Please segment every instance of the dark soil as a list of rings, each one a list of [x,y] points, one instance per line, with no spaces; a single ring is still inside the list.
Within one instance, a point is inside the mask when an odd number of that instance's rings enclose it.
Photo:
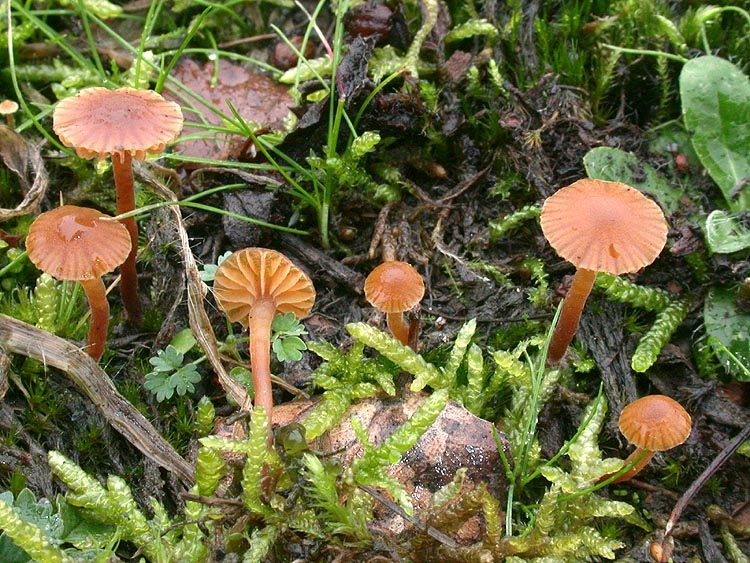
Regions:
[[[245,182],[249,188],[212,197],[204,202],[281,225],[296,217],[296,227],[310,230],[310,237],[292,236],[199,211],[184,212],[196,260],[213,264],[222,253],[245,246],[263,246],[282,250],[309,273],[319,293],[314,312],[305,323],[310,338],[346,346],[352,341],[343,326],[358,320],[384,327],[384,319],[365,302],[362,291],[364,276],[381,261],[384,248],[417,267],[428,288],[421,306],[421,345],[425,354],[451,342],[458,328],[468,319],[478,319],[477,342],[487,349],[508,345],[546,329],[557,303],[538,309],[527,299],[534,285],[524,259],[534,256],[546,264],[551,290],[559,300],[574,269],[551,250],[535,220],[492,242],[488,225],[530,203],[539,203],[561,187],[585,176],[581,158],[593,147],[608,146],[630,151],[660,169],[672,169],[671,155],[650,153],[644,129],[655,112],[649,100],[630,94],[634,84],[646,91],[653,77],[632,72],[608,97],[611,111],[594,115],[590,94],[552,74],[538,73],[538,80],[507,80],[508,98],[467,107],[465,70],[486,55],[475,44],[447,55],[438,29],[426,44],[423,55],[440,69],[430,77],[439,93],[437,108],[428,107],[413,83],[399,79],[375,96],[361,123],[362,130],[378,130],[391,140],[368,163],[373,171],[381,162],[397,167],[402,177],[401,198],[387,204],[355,189],[336,194],[330,224],[334,249],[322,249],[312,214],[282,190],[270,193],[265,186],[284,184],[278,176],[263,172],[252,178],[232,168],[179,170],[183,194],[195,193],[222,183]],[[620,409],[638,396],[659,392],[680,400],[690,411],[695,427],[687,443],[658,458],[636,481],[610,489],[649,514],[657,531],[662,528],[680,495],[738,432],[750,424],[750,392],[721,373],[711,382],[699,377],[692,350],[701,328],[702,296],[709,284],[742,280],[749,266],[706,256],[698,227],[687,222],[687,214],[671,217],[668,247],[654,264],[631,278],[639,283],[691,296],[694,309],[650,371],[636,375],[629,366],[638,336],[629,329],[634,310],[594,293],[584,313],[578,338],[581,348],[596,361],[596,368],[570,382],[570,389],[560,389],[544,409],[539,425],[544,456],[552,456],[573,433],[582,408],[580,394],[593,398],[602,380],[611,409],[601,441],[608,455],[626,456],[629,450],[615,427]],[[24,430],[30,414],[26,398],[12,387],[0,405],[0,428],[18,430],[18,442],[0,450],[0,476],[21,470],[38,495],[53,496],[59,490],[44,465],[45,451],[59,449],[100,475],[126,473],[140,498],[155,496],[170,506],[178,504],[175,483],[107,426],[94,424],[102,418],[62,375],[49,380],[67,416],[39,436]],[[182,271],[168,212],[156,212],[145,226],[153,257],[143,263],[142,293],[161,322],[155,329],[137,333],[123,324],[116,326],[108,371],[119,388],[139,388],[144,368],[133,360],[166,346],[177,331],[188,326]],[[687,508],[675,532],[675,561],[723,561],[716,537],[722,522],[708,506],[718,504],[739,536],[747,539],[750,526],[750,459],[735,454]],[[298,161],[324,144],[329,108],[322,102],[294,109],[301,122],[279,147]],[[355,112],[374,87],[365,76],[375,40],[349,38],[349,54],[340,68],[350,114]],[[646,544],[656,536],[635,528],[624,531],[630,545],[617,556],[647,562]],[[296,387],[305,388],[316,357],[307,353],[302,361],[275,371]],[[707,259],[710,282],[700,282],[684,258],[686,245]],[[94,439],[107,451],[91,454],[97,465],[92,468],[80,446],[92,438],[87,432],[94,426],[104,429]],[[206,372],[204,388],[223,414],[233,410],[221,398],[221,389]],[[160,410],[146,391],[135,392],[158,427]],[[225,322],[208,297],[213,324],[220,340]],[[522,39],[518,49],[531,69],[540,64]],[[685,173],[705,185],[707,201],[714,195],[695,166]],[[279,389],[277,404],[293,397]],[[643,312],[637,321],[650,325],[652,318]],[[57,191],[49,194],[47,206],[57,201]],[[156,173],[144,168],[141,179]],[[195,445],[182,443],[184,454]]]

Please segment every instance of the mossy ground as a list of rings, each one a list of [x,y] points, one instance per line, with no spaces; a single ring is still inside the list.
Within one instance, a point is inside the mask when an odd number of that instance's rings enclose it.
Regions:
[[[664,393],[683,401],[694,418],[696,430],[685,445],[657,459],[636,483],[611,487],[610,497],[627,500],[662,527],[677,497],[750,418],[748,390],[707,353],[702,331],[702,299],[714,286],[734,289],[743,308],[748,300],[740,291],[750,275],[747,253],[708,255],[696,218],[721,206],[721,195],[692,153],[679,125],[680,107],[675,85],[681,65],[672,60],[635,53],[618,54],[606,45],[696,55],[704,42],[748,72],[746,27],[726,16],[706,23],[702,34],[694,24],[703,5],[684,2],[439,2],[437,22],[421,48],[419,78],[398,76],[378,91],[362,69],[374,65],[374,39],[354,39],[354,32],[366,24],[352,15],[340,38],[345,55],[339,71],[349,117],[363,108],[357,132],[378,131],[382,140],[372,151],[346,155],[347,129],[331,134],[330,108],[322,102],[300,101],[295,112],[302,120],[278,147],[310,172],[296,175],[305,190],[320,185],[331,189],[327,236],[322,236],[319,210],[287,189],[270,195],[266,188],[284,179],[266,170],[249,179],[239,167],[265,159],[239,151],[217,168],[194,169],[177,157],[160,163],[177,172],[175,179],[150,166],[139,170],[143,205],[155,202],[147,184],[164,180],[183,197],[236,181],[251,189],[216,193],[201,201],[206,204],[308,232],[305,237],[243,224],[208,210],[185,209],[187,231],[198,263],[214,264],[225,251],[252,244],[283,250],[310,273],[319,293],[314,312],[305,322],[309,338],[346,348],[353,342],[344,325],[360,321],[382,325],[384,320],[363,301],[361,280],[380,261],[384,248],[416,266],[426,281],[420,340],[425,357],[437,364],[465,321],[477,319],[476,343],[485,350],[507,349],[546,330],[573,268],[553,253],[529,209],[559,188],[585,176],[584,156],[595,147],[615,147],[632,153],[691,195],[669,213],[670,238],[659,260],[630,280],[691,300],[688,315],[649,371],[635,375],[629,363],[640,335],[653,323],[654,313],[609,300],[596,291],[586,308],[575,350],[581,367],[552,394],[538,420],[542,457],[551,457],[574,432],[584,397],[593,398],[603,380],[611,411],[599,441],[608,455],[623,456],[628,452],[616,428],[616,412],[637,394]],[[122,474],[141,500],[153,495],[171,508],[180,504],[175,485],[116,433],[62,375],[17,356],[2,371],[10,383],[0,407],[0,480],[9,491],[28,486],[51,499],[60,488],[45,468],[43,452],[57,449],[96,475]],[[158,209],[140,219],[143,248],[141,290],[148,311],[144,330],[134,330],[116,316],[103,366],[121,392],[186,456],[196,448],[190,429],[196,399],[208,395],[221,415],[232,412],[206,363],[196,393],[159,403],[142,387],[149,360],[188,324],[182,265],[169,212]],[[201,20],[199,8],[168,2],[157,20],[158,40],[146,47],[158,53],[176,50],[189,23],[201,21],[189,56],[202,63],[213,47],[267,62],[277,40],[273,37],[231,46],[230,41],[261,35],[273,23],[290,35],[304,32],[307,21],[295,6],[230,3]],[[17,78],[40,128],[51,131],[46,109],[61,95],[94,81],[79,65],[78,83],[68,84],[55,63],[78,64],[32,24],[21,4],[15,2]],[[709,503],[747,519],[750,460],[736,454],[684,514],[677,538],[677,560],[707,559],[708,540],[700,533]],[[40,150],[52,178],[41,208],[64,201],[112,210],[108,175],[94,176],[92,163],[81,163],[50,143]],[[34,290],[36,272],[26,263],[4,272],[0,312],[31,322],[27,294]],[[97,57],[81,41],[71,44],[115,82],[130,69],[117,56],[133,55],[94,24]],[[393,2],[387,42],[397,54],[405,52],[421,24],[420,4]],[[274,371],[296,387],[310,390],[310,375],[320,360],[309,351],[296,364],[277,364]],[[73,11],[37,15],[56,33],[78,36],[89,23]],[[607,530],[628,545],[618,556],[642,560],[647,533],[636,526]],[[0,196],[4,208],[13,208],[20,192],[13,175],[7,173]],[[128,18],[115,18],[110,26],[135,45],[139,31]],[[219,340],[227,338],[228,326],[208,296],[207,307]],[[43,137],[27,120],[19,130],[28,143],[37,144]],[[519,221],[500,235],[493,225],[520,210]],[[2,223],[7,232],[24,234],[28,217]],[[445,36],[460,21],[478,26],[459,38]],[[2,58],[4,87],[12,93],[7,52]],[[137,23],[147,16],[143,6],[125,6]],[[336,19],[323,9],[320,28],[331,31]],[[0,269],[13,261],[12,251],[0,247]],[[684,25],[680,46],[666,21]],[[293,397],[278,387],[277,404]],[[82,339],[80,326],[64,336]],[[509,398],[500,393],[497,412]],[[335,140],[339,150],[326,154]]]

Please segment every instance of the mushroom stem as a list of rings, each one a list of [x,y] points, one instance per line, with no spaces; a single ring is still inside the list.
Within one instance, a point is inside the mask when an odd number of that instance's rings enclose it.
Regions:
[[[632,478],[644,468],[653,458],[656,452],[637,447],[626,459],[624,465],[625,466],[635,462],[632,468],[618,478],[613,480],[611,484],[614,484],[630,480]]]
[[[403,313],[399,312],[395,313],[387,313],[386,318],[387,326],[395,338],[405,345],[409,345],[409,325],[404,321]]]
[[[561,312],[550,342],[547,358],[547,364],[552,365],[557,364],[565,353],[577,330],[582,312],[587,299],[592,289],[597,273],[592,270],[580,268],[575,273],[572,284],[564,300]]]
[[[85,351],[91,357],[98,362],[103,353],[106,340],[109,322],[109,314],[110,310],[106,295],[105,285],[100,277],[93,277],[93,278],[80,281],[85,293],[90,306],[91,314],[89,329]]]
[[[138,228],[134,217],[128,217],[120,221],[128,229],[131,239],[131,250],[126,260],[120,267],[121,278],[120,283],[120,290],[124,307],[127,313],[128,319],[133,326],[140,326],[142,322],[142,306],[138,296],[137,283],[136,257],[138,246]],[[132,155],[127,150],[120,153],[112,155],[112,161],[114,180],[117,194],[116,198],[118,215],[135,210],[135,203],[134,182],[132,166]]]
[[[255,405],[263,407],[269,418],[268,446],[271,446],[273,441],[272,429],[272,420],[273,402],[270,367],[270,334],[272,322],[276,311],[276,306],[273,300],[268,298],[261,298],[254,304],[248,317],[249,341],[249,348],[251,363],[251,367],[255,398]]]

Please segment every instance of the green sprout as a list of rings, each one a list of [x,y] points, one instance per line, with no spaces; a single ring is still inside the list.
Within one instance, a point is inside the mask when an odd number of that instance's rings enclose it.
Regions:
[[[180,396],[195,392],[194,384],[200,381],[201,377],[196,368],[196,362],[189,362],[183,366],[184,354],[170,344],[163,350],[159,350],[156,357],[149,358],[149,363],[155,368],[145,376],[145,387],[154,394],[159,402],[172,398],[175,392]]]

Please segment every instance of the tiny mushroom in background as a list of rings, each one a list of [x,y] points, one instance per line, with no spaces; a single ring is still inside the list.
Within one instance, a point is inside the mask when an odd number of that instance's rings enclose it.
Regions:
[[[541,213],[541,227],[546,238],[559,255],[577,268],[572,284],[564,300],[558,323],[552,335],[547,358],[548,364],[553,365],[561,360],[576,332],[583,308],[599,271],[614,275],[635,272],[653,262],[665,246],[667,234],[667,224],[660,207],[635,188],[622,183],[588,179],[583,179],[557,191],[545,201]]]
[[[364,289],[366,299],[374,307],[380,311],[386,313],[387,324],[394,337],[404,344],[413,346],[415,342],[410,342],[410,326],[404,319],[403,313],[416,307],[424,296],[425,288],[423,279],[413,267],[405,262],[395,261],[387,261],[375,267],[365,280]]]
[[[135,198],[132,159],[143,161],[148,154],[160,154],[167,144],[175,140],[182,129],[183,117],[180,107],[176,103],[166,100],[154,91],[125,88],[111,90],[101,87],[82,89],[78,94],[61,100],[53,111],[53,128],[62,143],[75,149],[79,157],[89,159],[112,156],[112,166],[117,196],[118,215],[135,210]],[[131,252],[121,270],[120,290],[129,321],[138,327],[142,321],[142,309],[137,290],[136,256],[138,243],[138,232],[134,216],[122,220],[131,236]]]
[[[271,421],[273,402],[270,366],[270,335],[272,322],[277,313],[293,312],[298,319],[308,315],[315,301],[315,290],[311,279],[284,255],[277,251],[263,248],[245,248],[234,253],[221,263],[216,272],[213,287],[217,302],[232,322],[238,322],[249,329],[251,367],[255,396],[255,405],[263,407],[269,418],[269,446],[272,442]]]
[[[131,249],[131,241],[128,231],[121,223],[94,209],[65,205],[41,214],[31,225],[25,242],[29,259],[40,270],[58,279],[79,281],[85,291],[91,311],[89,330],[85,351],[97,362],[101,357],[106,340],[109,321],[109,307],[102,275],[111,271],[124,262]]]
[[[650,461],[657,452],[665,451],[675,447],[685,442],[691,433],[691,417],[683,407],[675,400],[665,395],[650,395],[638,399],[623,408],[619,420],[619,428],[625,438],[637,447],[625,461],[625,466],[641,458],[631,469],[612,482],[617,483],[629,480],[642,470]]]
[[[0,115],[4,116],[7,126],[11,128],[15,128],[15,120],[14,115],[19,109],[18,103],[12,100],[6,99],[0,102]]]

